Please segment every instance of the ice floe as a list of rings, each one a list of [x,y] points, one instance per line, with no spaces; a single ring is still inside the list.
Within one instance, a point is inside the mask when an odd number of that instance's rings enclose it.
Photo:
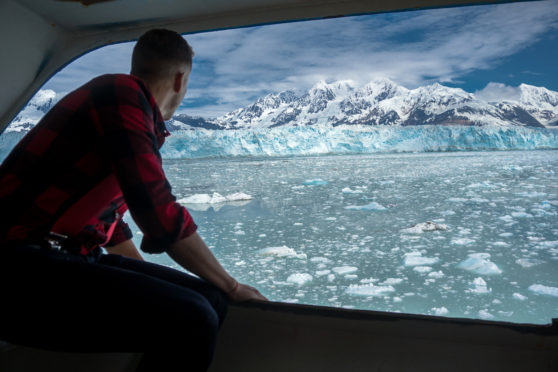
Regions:
[[[526,296],[522,295],[519,293],[513,293],[513,295],[512,295],[514,299],[522,301],[526,300],[527,298]]]
[[[478,277],[473,280],[471,288],[466,291],[470,293],[480,294],[484,294],[489,293],[492,291],[488,287],[486,282],[483,278],[479,277]]]
[[[491,257],[489,253],[473,253],[468,255],[468,258],[461,262],[457,266],[458,268],[473,272],[480,275],[494,275],[501,274],[502,271],[496,264],[489,260],[490,256]]]
[[[438,308],[436,307],[432,308],[431,311],[434,315],[439,316],[443,316],[448,314],[449,312],[447,308],[443,306]]]
[[[298,253],[293,249],[286,246],[281,246],[279,247],[270,247],[258,250],[258,254],[264,256],[272,256],[281,258],[286,257],[291,257],[301,259],[305,259],[307,258],[306,254],[302,253]]]
[[[351,285],[346,289],[346,293],[350,295],[361,296],[384,296],[396,290],[393,286],[377,286],[371,283],[369,284]]]
[[[438,279],[443,277],[446,275],[441,271],[438,271],[434,272],[430,272],[428,275],[428,277]]]
[[[428,266],[416,266],[412,269],[415,271],[419,273],[427,273],[431,271],[432,271],[432,267]]]
[[[344,275],[356,272],[358,269],[357,267],[347,266],[343,266],[339,267],[336,267],[332,268],[332,271],[339,275]]]
[[[386,207],[385,207],[380,204],[376,202],[371,202],[371,203],[364,205],[350,205],[345,207],[345,209],[352,210],[375,211],[387,210],[386,209]]]
[[[224,196],[214,191],[213,195],[205,194],[197,194],[177,200],[180,204],[213,204],[229,202],[238,201],[244,201],[254,199],[250,195],[240,192],[231,194]]]
[[[404,263],[405,266],[422,266],[435,264],[439,262],[439,258],[435,257],[423,257],[421,253],[419,252],[410,252],[412,253],[407,253],[405,254]]]
[[[303,185],[310,186],[314,186],[327,185],[328,183],[327,181],[320,179],[311,179],[303,182]]]
[[[556,287],[552,287],[539,284],[534,284],[530,286],[527,289],[536,294],[542,295],[546,295],[554,297],[558,297],[558,288]]]
[[[308,283],[312,281],[313,279],[312,275],[311,275],[307,273],[294,273],[296,274],[292,274],[287,278],[287,282],[301,286]]]
[[[341,190],[343,192],[341,193],[355,194],[359,194],[363,193],[363,191],[359,189],[354,190],[350,189],[352,188],[346,187]]]
[[[484,310],[479,310],[478,313],[479,318],[483,319],[484,320],[489,320],[494,318],[494,314],[493,316],[487,309],[482,309]]]
[[[528,268],[544,263],[544,261],[538,259],[524,258],[520,258],[522,259],[518,259],[514,262],[519,265],[525,268]]]
[[[433,222],[429,221],[426,222],[417,224],[409,228],[404,229],[400,230],[404,233],[414,234],[418,234],[429,231],[438,231],[436,230],[444,231],[448,230],[448,226],[444,224],[437,224]]]

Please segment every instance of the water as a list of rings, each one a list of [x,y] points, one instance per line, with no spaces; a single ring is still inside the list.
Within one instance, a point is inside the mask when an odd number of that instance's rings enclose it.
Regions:
[[[188,205],[202,236],[226,269],[239,280],[255,286],[271,300],[349,308],[545,324],[558,314],[558,151],[516,151],[512,152],[484,152],[348,155],[304,157],[185,160],[165,160],[165,169],[178,199],[198,194],[230,194],[240,192],[251,195],[254,200],[208,205]],[[166,255],[148,256],[148,260],[177,267]],[[142,239],[134,225],[136,245]]]

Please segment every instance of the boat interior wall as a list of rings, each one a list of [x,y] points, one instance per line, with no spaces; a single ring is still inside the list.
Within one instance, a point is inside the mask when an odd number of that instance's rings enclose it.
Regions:
[[[558,370],[558,321],[546,326],[524,325],[467,319],[452,319],[432,316],[400,314],[328,308],[304,305],[272,303],[251,303],[240,305],[232,305],[218,337],[217,347],[210,372],[232,371],[255,372],[369,371],[413,371],[420,372],[455,371],[526,371],[549,372]],[[63,372],[68,371],[131,371],[139,359],[139,354],[78,354],[62,353],[12,346],[1,353],[0,370],[14,372],[34,370]]]
[[[191,1],[173,0],[158,1],[140,0],[89,1],[1,0],[0,5],[0,42],[4,51],[0,64],[0,133],[43,83],[61,68],[87,51],[112,43],[136,39],[147,29],[155,27],[167,27],[182,33],[186,33],[270,23],[370,13],[450,6],[505,2],[510,0],[467,0],[397,0],[389,1],[373,0],[240,0],[236,1],[218,0]]]

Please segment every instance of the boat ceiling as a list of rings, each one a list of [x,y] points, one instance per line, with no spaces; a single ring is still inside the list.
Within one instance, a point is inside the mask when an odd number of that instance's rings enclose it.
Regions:
[[[70,62],[90,50],[109,44],[137,39],[146,30],[156,27],[165,27],[181,33],[192,33],[204,31],[272,23],[394,11],[465,5],[506,2],[510,1],[453,0],[261,0],[46,0],[0,0],[0,42],[3,52],[0,61],[0,133],[37,90],[56,72]]]

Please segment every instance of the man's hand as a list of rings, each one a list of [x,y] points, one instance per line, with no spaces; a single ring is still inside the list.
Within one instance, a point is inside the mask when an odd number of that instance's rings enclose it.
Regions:
[[[190,236],[175,243],[166,251],[171,258],[187,270],[203,278],[216,286],[226,293],[232,301],[268,300],[253,287],[243,284],[238,283],[233,277],[229,275],[206,245],[202,238],[196,232]]]
[[[237,285],[233,289],[228,295],[231,300],[235,302],[241,302],[245,301],[254,300],[268,301],[268,299],[264,296],[255,288],[246,284],[242,284],[237,282]]]

